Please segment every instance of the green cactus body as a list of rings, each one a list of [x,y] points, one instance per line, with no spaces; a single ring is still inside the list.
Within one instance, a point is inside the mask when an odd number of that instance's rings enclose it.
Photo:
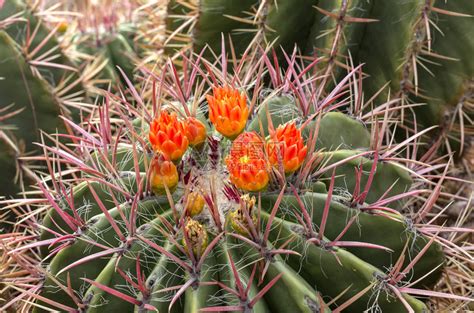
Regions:
[[[112,265],[108,266],[109,261],[105,258],[99,258],[91,262],[77,266],[66,272],[70,280],[71,286],[75,289],[79,289],[83,283],[82,278],[88,278],[93,279],[97,277],[102,282],[113,279],[109,272]],[[115,230],[111,227],[107,216],[103,214],[92,216],[88,223],[88,230],[83,234],[79,234],[79,237],[83,236],[86,239],[91,240],[103,245],[109,245],[113,247],[120,244],[119,240],[116,236]],[[102,251],[98,246],[91,247],[87,241],[77,240],[74,244],[58,253],[51,261],[50,270],[51,274],[56,275],[66,266],[71,264],[81,259],[85,250],[92,254]],[[165,205],[168,201],[164,199],[154,199],[145,201],[138,206],[140,213],[136,224],[143,225],[145,220],[165,210]],[[71,304],[72,300],[68,298],[66,294],[57,291],[54,281],[50,278],[45,281],[45,289],[44,293],[49,299],[53,299],[61,303]],[[129,207],[115,208],[109,211],[110,218],[118,220],[121,213],[128,215],[131,209],[130,205]],[[126,251],[137,249],[141,247],[132,243],[131,248],[117,249],[117,256],[121,255],[126,260],[131,257],[122,254]],[[153,234],[157,232],[152,223],[149,232]],[[60,278],[65,279],[66,273],[56,277],[56,279]],[[95,297],[93,303],[101,301],[101,298]],[[124,230],[122,225],[122,232]]]
[[[382,197],[387,192],[386,196],[393,196],[408,191],[412,183],[412,179],[405,170],[397,164],[388,162],[381,162],[377,164],[372,180],[371,192],[367,196],[366,201],[370,203],[374,203]],[[341,149],[333,152],[322,152],[323,164],[331,164],[342,161],[349,160],[336,168],[336,175],[340,175],[335,179],[335,186],[342,191],[347,191],[350,195],[356,186],[356,179],[351,175],[357,167],[361,167],[368,174],[373,165],[373,161],[363,157],[347,160],[350,158],[358,155],[359,151]],[[361,182],[364,187],[367,183],[369,178],[367,174],[363,174]],[[390,205],[400,208],[400,203],[395,203]],[[325,176],[331,175],[326,172]]]
[[[180,285],[184,283],[184,274],[183,269],[179,267],[176,263],[169,259],[166,255],[162,254],[156,263],[156,264],[146,282],[146,286],[151,290],[149,299],[146,299],[148,302],[161,312],[167,312],[178,313],[183,311],[182,302],[178,301],[171,309],[169,308],[171,300],[174,294],[174,291],[163,292],[162,290],[168,288]],[[168,241],[163,247],[169,252],[174,254],[178,253],[178,248]],[[134,311],[139,312],[138,307]]]
[[[318,128],[318,134],[317,148],[328,150],[345,149],[366,149],[370,148],[370,134],[364,125],[360,122],[340,112],[328,112],[321,120],[317,128],[317,121],[309,121],[307,125],[303,130],[303,136],[307,138]],[[270,116],[274,128],[287,122],[294,121],[301,125],[307,118],[303,117],[296,107],[295,100],[288,96],[278,96],[276,97],[271,97],[265,104],[261,105],[255,117],[249,125],[249,129],[258,132],[262,131],[267,137],[269,134],[269,125],[268,116]]]
[[[329,69],[331,75],[337,77],[342,74],[340,66],[346,63],[345,56],[350,52],[352,56],[357,55],[359,45],[364,33],[365,23],[352,23],[345,20],[345,17],[350,16],[356,18],[365,18],[367,14],[371,9],[373,1],[356,0],[352,1],[334,1],[320,0],[317,4],[318,9],[305,47],[307,52],[323,58],[323,61],[320,66],[321,70]],[[334,17],[325,15],[328,12],[334,14]]]
[[[403,73],[404,68],[400,65],[400,60],[404,60],[406,55],[409,51],[413,39],[413,28],[423,8],[423,1],[413,1],[383,3],[376,1],[372,1],[372,6],[366,17],[377,18],[380,22],[367,24],[357,52],[357,59],[361,62],[367,62],[365,71],[371,74],[370,80],[367,84],[366,89],[369,94],[373,94],[379,90],[386,82],[390,81],[392,89],[397,92],[403,88],[400,84],[403,80],[408,73]],[[388,55],[392,56],[389,58],[385,57]],[[386,32],[390,33],[389,37]]]
[[[288,96],[279,96],[277,97],[272,97],[265,103],[260,106],[257,114],[254,118],[249,125],[249,130],[255,131],[260,133],[262,131],[265,136],[269,136],[269,122],[268,117],[270,117],[272,124],[275,129],[277,126],[296,119],[296,120],[301,119],[299,111],[296,109],[296,105],[295,100]]]
[[[319,124],[318,137],[318,148],[324,149],[328,151],[343,149],[351,149],[364,150],[370,148],[371,135],[364,124],[339,112],[327,112],[321,120]],[[309,130],[316,128],[316,122],[310,122],[308,126],[304,129],[304,133],[308,133],[309,137]]]
[[[49,63],[54,63],[69,67],[67,68],[56,66],[37,66],[42,77],[51,85],[55,87],[67,88],[67,92],[60,95],[66,98],[70,95],[76,98],[84,98],[85,96],[79,70],[71,70],[71,68],[76,69],[77,65],[72,62],[63,52],[56,37],[50,35],[51,32],[37,16],[37,12],[33,10],[21,0],[13,0],[7,2],[0,12],[0,20],[3,20],[17,13],[22,13],[22,17],[28,22],[19,22],[11,24],[6,28],[6,32],[22,47],[27,47],[28,54],[34,51],[41,45],[41,47],[35,53],[31,60],[25,60],[28,64],[40,56],[56,55]],[[28,40],[28,33],[33,36]]]
[[[329,239],[335,239],[347,225],[347,221],[356,215],[356,220],[349,228],[342,238],[346,240],[364,242],[381,245],[394,251],[390,253],[379,249],[352,248],[346,248],[354,255],[383,271],[390,268],[404,250],[408,241],[408,254],[414,257],[428,242],[426,238],[414,232],[404,220],[401,215],[395,216],[391,219],[366,213],[347,207],[342,198],[335,198],[331,203],[327,222],[331,225],[325,234]],[[427,274],[433,269],[444,263],[444,255],[440,246],[433,243],[409,275],[416,279],[422,277]],[[301,199],[313,217],[313,222],[317,225],[321,224],[324,206],[327,199],[327,194],[306,193]],[[287,195],[282,202],[282,208],[286,208],[286,218],[291,219],[292,211],[299,208],[296,198]],[[422,284],[429,285],[439,279],[440,271],[436,271],[423,280]],[[277,197],[262,198],[263,203],[262,208],[271,208]],[[385,235],[381,237],[377,233],[383,229]],[[411,259],[406,259],[405,264],[409,263]]]
[[[335,247],[321,247],[314,244],[305,242],[304,236],[301,225],[293,223],[280,219],[276,219],[277,226],[272,229],[272,238],[282,243],[289,238],[298,238],[291,243],[292,248],[303,256],[290,256],[288,262],[303,277],[313,286],[323,294],[334,296],[343,295],[341,301],[348,300],[358,292],[366,288],[371,287],[361,298],[349,307],[349,311],[360,312],[377,307],[384,312],[399,312],[404,310],[403,304],[392,296],[390,291],[382,288],[377,288],[377,284],[382,284],[385,278],[385,274],[370,264],[343,249]],[[416,312],[423,312],[424,304],[408,295],[407,300]],[[265,220],[269,217],[266,213],[262,213]],[[378,301],[371,300],[378,299]]]
[[[267,274],[264,279],[264,283],[268,283],[279,275],[281,275],[281,279],[267,292],[265,297],[267,305],[272,312],[287,313],[296,311],[299,312],[331,312],[321,300],[321,297],[306,281],[301,279],[300,273],[291,268],[281,256],[277,255],[266,261],[268,268]],[[263,256],[254,249],[247,246],[238,249],[239,256],[235,260],[243,259],[251,263],[256,262]],[[233,240],[235,244],[239,242]],[[268,249],[272,248],[270,244]],[[288,292],[290,290],[293,292]]]
[[[221,34],[227,37],[232,31],[241,27],[245,27],[244,23],[229,18],[223,15],[234,16],[240,18],[246,18],[243,8],[250,8],[255,4],[255,0],[235,1],[210,0],[200,1],[186,1],[184,6],[181,2],[172,0],[168,4],[167,29],[168,35],[172,35],[167,40],[167,53],[172,54],[186,46],[191,45],[195,46],[199,51],[208,45],[215,51],[220,50],[221,44]],[[241,37],[237,32],[235,40],[239,51],[243,51],[250,42],[253,36],[244,33]],[[190,26],[189,19],[191,17],[197,20],[194,28]],[[192,30],[194,35],[190,39],[187,33]],[[181,29],[186,25],[185,29]],[[211,55],[209,51],[207,55]]]
[[[32,143],[39,140],[38,128],[53,134],[60,125],[58,116],[60,111],[57,102],[52,93],[51,87],[43,80],[33,75],[14,42],[5,32],[0,32],[0,38],[2,67],[0,87],[1,95],[0,102],[6,106],[12,104],[19,108],[24,108],[23,112],[9,120],[9,124],[14,124],[21,125],[21,129],[17,130],[27,145],[27,150],[33,147]],[[11,90],[26,90],[26,93],[10,93]]]
[[[432,13],[438,21],[437,25],[442,32],[433,34],[432,51],[449,59],[426,56],[429,61],[433,61],[439,66],[429,66],[430,73],[424,70],[419,70],[419,81],[420,97],[415,100],[422,102],[428,102],[426,106],[415,108],[418,120],[423,125],[428,126],[441,124],[444,131],[451,132],[449,136],[453,145],[451,149],[455,151],[461,151],[473,129],[472,120],[474,116],[474,110],[468,105],[473,98],[474,63],[471,56],[474,49],[474,39],[469,35],[473,25],[474,10],[470,1],[435,1],[435,6],[443,10],[465,14],[465,16],[453,16],[436,13]]]
[[[296,7],[293,1],[289,0],[278,0],[273,2],[271,1],[266,3],[266,8],[263,9],[268,12],[264,12],[263,21],[264,25],[257,26],[265,31],[266,42],[275,42],[276,47],[282,47],[284,51],[291,51],[297,46],[302,47],[304,44],[309,33],[310,28],[313,23],[315,14],[314,6],[318,3],[314,0],[301,0]]]
[[[230,239],[226,242],[222,241],[216,248],[215,256],[219,263],[224,265],[219,273],[219,280],[226,282],[226,285],[235,290],[237,287],[236,279],[232,274],[232,268],[231,263],[235,260],[239,260],[241,256],[239,249],[232,248],[233,244]],[[251,273],[251,268],[241,267],[242,268],[237,268],[240,278],[248,284],[251,284],[249,291],[249,297],[252,298],[256,296],[259,290],[256,283],[249,281]],[[254,312],[266,313],[271,312],[267,304],[263,298],[257,302],[253,309]],[[229,304],[235,305],[239,305],[239,299],[233,295],[227,294],[223,292],[224,301]]]
[[[0,151],[3,151],[0,155],[0,163],[1,165],[0,170],[4,173],[1,184],[2,184],[2,195],[12,195],[18,192],[19,190],[18,186],[14,182],[15,177],[17,173],[17,169],[15,161],[16,155],[15,150],[11,149],[9,145],[2,141],[0,141]]]
[[[96,86],[105,90],[109,87],[115,87],[119,81],[125,83],[125,80],[118,68],[120,68],[129,79],[133,80],[137,56],[138,52],[136,47],[131,44],[133,34],[127,33],[134,31],[127,28],[123,29],[124,34],[121,33],[122,27],[115,32],[108,34],[101,34],[99,39],[96,38],[97,34],[82,34],[75,37],[76,48],[79,52],[94,56],[107,62],[97,77],[102,83]]]
[[[61,122],[58,116],[60,112],[59,104],[54,96],[51,88],[45,80],[34,75],[14,42],[6,32],[0,30],[0,57],[2,61],[0,73],[0,104],[5,107],[13,104],[15,109],[23,109],[23,111],[4,122],[8,125],[13,125],[11,132],[23,146],[24,151],[20,151],[20,153],[25,153],[35,149],[34,142],[40,142],[40,136],[39,130],[42,129],[49,133],[54,133],[57,129],[61,129]],[[5,195],[11,195],[18,190],[14,186],[14,179],[16,172],[16,165],[17,152],[12,150],[7,143],[2,142],[0,153],[5,161],[0,163],[1,169],[7,175],[2,175],[2,193]],[[13,91],[25,91],[23,92],[11,92]]]
[[[156,259],[159,258],[159,254],[152,251],[143,250],[147,248],[140,242],[135,241],[130,243],[130,247],[126,253],[118,252],[113,256],[95,279],[96,282],[110,287],[117,286],[127,286],[127,281],[122,275],[124,273],[130,277],[137,277],[137,257],[139,257],[141,273],[147,278],[153,269],[153,265]],[[101,312],[101,305],[106,305],[108,310],[112,309],[133,311],[133,304],[126,304],[117,297],[111,295],[96,287],[92,286],[86,292],[86,298],[88,294],[94,295],[90,303],[91,308],[90,312],[94,312],[95,307],[97,312]],[[157,218],[148,224],[144,224],[143,229],[136,230],[147,238],[158,244],[162,245],[166,247],[166,240],[159,231],[159,228],[162,227],[161,219]],[[164,214],[163,217],[169,219],[170,214]],[[119,275],[119,268],[123,273]]]
[[[135,65],[133,62],[132,58],[135,53],[131,46],[130,46],[128,42],[119,32],[114,39],[107,44],[107,47],[111,55],[113,64],[117,67],[121,68],[127,77],[132,77],[135,69]]]
[[[246,27],[243,23],[229,18],[228,16],[232,16],[249,19],[249,16],[245,14],[243,9],[252,7],[256,4],[255,0],[232,1],[212,0],[206,0],[204,1],[199,1],[198,9],[199,13],[192,44],[199,50],[203,49],[207,44],[213,51],[220,52],[221,44],[221,33],[226,37],[231,34],[236,37],[234,43],[239,51],[244,51],[249,44],[253,36],[242,32],[234,31],[237,29]]]
[[[278,281],[274,288],[271,288],[266,297],[270,308],[272,312],[290,313],[295,311],[311,313],[312,312],[330,312],[326,305],[320,300],[319,295],[305,280],[301,279],[301,276],[283,261],[282,257],[276,257],[268,269],[268,273],[266,277],[267,284],[271,278],[275,278],[277,275],[282,274],[282,279]],[[273,301],[273,299],[280,299],[277,301]],[[286,292],[289,290],[293,292]]]
[[[87,36],[77,36],[77,41],[76,48],[79,52],[95,56],[103,62],[107,62],[103,68],[100,72],[97,78],[103,83],[97,85],[97,87],[103,89],[107,89],[108,86],[114,84],[119,81],[117,73],[113,63],[113,59],[110,51],[107,47],[107,45],[99,44],[92,39]]]
[[[234,50],[239,54],[244,52],[256,35],[267,43],[274,42],[276,46],[282,46],[286,51],[290,51],[297,45],[302,45],[307,37],[315,15],[313,7],[318,2],[314,0],[304,0],[294,7],[294,2],[287,0],[270,1],[263,4],[254,0],[236,1],[210,0],[188,2],[186,6],[178,3],[178,1],[171,1],[168,5],[168,33],[174,35],[170,38],[171,46],[169,50],[171,54],[178,49],[191,44],[196,51],[200,51],[207,45],[215,52],[220,53],[222,44],[221,33],[225,38],[230,35],[232,36]],[[172,33],[187,22],[191,16],[197,20],[194,28],[189,26],[177,33]],[[256,17],[256,10],[260,12]],[[213,55],[208,52],[208,56]]]
[[[200,281],[197,285],[186,289],[185,295],[185,300],[183,312],[186,313],[198,312],[203,309],[212,305],[212,297],[217,293],[218,289],[216,286],[210,285],[202,285],[199,283],[206,281],[213,281],[218,277],[217,274],[213,268],[213,266],[216,266],[214,256],[210,255],[204,263],[199,277]],[[190,279],[189,275],[186,279]]]

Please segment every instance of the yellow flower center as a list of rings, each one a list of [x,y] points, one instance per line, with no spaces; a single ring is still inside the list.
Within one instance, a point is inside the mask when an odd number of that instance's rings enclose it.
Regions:
[[[243,155],[245,156],[240,157],[239,161],[242,163],[247,163],[251,160],[250,159],[248,155]]]

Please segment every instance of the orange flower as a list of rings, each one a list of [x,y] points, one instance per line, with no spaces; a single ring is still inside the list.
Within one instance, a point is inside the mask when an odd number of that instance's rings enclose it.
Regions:
[[[209,104],[209,117],[218,132],[230,139],[234,139],[242,132],[246,125],[249,113],[246,102],[246,97],[244,94],[240,94],[237,89],[233,89],[229,87],[218,87],[213,89],[213,96],[207,95],[206,98]]]
[[[189,117],[186,122],[187,126],[187,131],[186,135],[189,141],[189,144],[193,146],[197,146],[205,141],[207,137],[207,133],[205,125],[199,120],[198,119],[193,117]]]
[[[175,113],[170,113],[164,110],[150,125],[149,139],[155,152],[161,152],[173,161],[179,160],[185,152],[188,146],[189,142],[186,136],[187,131],[186,126],[183,122],[179,121]]]
[[[284,170],[287,175],[299,169],[302,164],[307,153],[307,148],[304,144],[301,134],[301,130],[296,128],[295,123],[291,122],[278,126],[277,130],[271,136],[271,140],[267,145],[267,149],[269,161],[273,166],[278,167],[280,158],[283,164]]]
[[[166,194],[166,186],[171,192],[174,191],[178,184],[178,172],[175,164],[169,160],[168,156],[161,155],[154,157],[151,163],[150,179],[152,192],[158,195],[161,194]]]
[[[247,132],[238,136],[233,143],[229,154],[226,159],[226,164],[230,174],[230,181],[237,187],[246,191],[257,191],[261,190],[267,186],[269,179],[268,168],[263,149],[264,144],[260,137],[254,132]]]

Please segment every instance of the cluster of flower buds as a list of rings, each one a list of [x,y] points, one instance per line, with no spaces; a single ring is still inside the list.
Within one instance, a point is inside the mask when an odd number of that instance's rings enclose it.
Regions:
[[[209,106],[209,117],[218,132],[229,139],[234,140],[229,155],[226,159],[226,164],[229,170],[231,182],[240,189],[247,191],[258,191],[264,189],[269,181],[269,164],[277,168],[281,163],[286,174],[291,174],[300,168],[306,155],[307,149],[303,141],[300,130],[296,128],[295,122],[281,125],[271,135],[266,144],[255,132],[243,132],[247,123],[249,112],[246,101],[246,96],[235,89],[227,86],[213,88],[213,95],[206,96]]]
[[[249,114],[246,95],[231,87],[213,87],[213,94],[206,96],[209,108],[209,119],[219,133],[228,139],[233,141],[230,152],[225,161],[230,175],[230,181],[238,188],[244,191],[256,192],[265,189],[270,179],[270,172],[272,167],[278,169],[283,168],[286,175],[296,172],[300,168],[307,154],[307,148],[303,140],[301,132],[294,122],[287,123],[270,132],[270,136],[266,139],[260,137],[256,132],[244,132],[248,120]],[[205,125],[198,119],[194,117],[189,117],[185,120],[180,120],[176,114],[163,111],[150,125],[149,139],[155,153],[163,155],[163,161],[169,161],[166,166],[172,166],[180,160],[189,146],[200,147],[206,140],[207,134]],[[177,183],[177,179],[153,179],[151,184],[167,182]],[[154,166],[155,170],[163,166]],[[176,186],[166,186],[171,189]],[[154,189],[160,190],[162,186]],[[174,174],[175,171],[167,171]]]
[[[171,190],[177,187],[178,181],[178,172],[175,163],[179,162],[189,146],[198,146],[203,144],[207,137],[207,133],[205,125],[196,118],[190,117],[185,120],[180,120],[176,113],[163,110],[157,118],[150,123],[149,140],[157,157],[153,158],[151,166],[151,185],[153,192],[160,194],[163,193],[164,185]]]
[[[245,94],[240,92],[236,89],[226,86],[213,88],[213,94],[206,97],[209,108],[209,119],[216,131],[232,142],[229,152],[225,160],[230,182],[243,192],[256,192],[264,190],[270,181],[272,167],[278,171],[282,169],[288,175],[298,170],[304,161],[308,150],[302,138],[301,130],[297,128],[294,122],[279,125],[276,130],[270,130],[270,136],[263,138],[255,132],[245,132],[249,116],[249,110]],[[152,190],[156,195],[174,191],[178,184],[179,176],[177,165],[190,146],[199,149],[207,139],[207,132],[206,127],[197,117],[189,117],[181,120],[175,112],[163,110],[150,125],[149,140],[155,154],[151,164],[150,182]],[[195,190],[191,190],[183,198],[183,208],[187,217],[184,225],[182,243],[184,248],[198,257],[204,252],[208,240],[206,228],[193,218],[204,210],[205,202],[203,196]],[[255,208],[255,198],[245,194],[240,200],[240,207],[230,213],[231,224],[234,230],[243,235],[248,236],[256,223]]]

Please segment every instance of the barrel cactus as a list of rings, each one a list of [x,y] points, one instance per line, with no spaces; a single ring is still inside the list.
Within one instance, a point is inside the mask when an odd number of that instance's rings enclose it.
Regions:
[[[317,60],[306,66],[298,62],[295,55],[288,55],[288,68],[284,71],[276,59],[258,53],[235,61],[232,75],[224,54],[213,63],[199,56],[182,56],[180,73],[171,61],[158,74],[146,72],[148,84],[140,92],[128,81],[128,97],[108,94],[95,120],[75,126],[71,144],[54,143],[45,147],[45,161],[50,173],[37,182],[41,198],[10,201],[10,207],[38,206],[38,210],[30,210],[22,231],[13,234],[6,255],[14,258],[24,274],[11,275],[3,281],[13,290],[13,298],[2,307],[37,312],[55,310],[71,312],[107,312],[115,310],[126,312],[317,312],[342,311],[424,312],[429,309],[419,296],[445,297],[467,302],[469,298],[428,290],[438,279],[445,262],[444,242],[438,233],[445,228],[425,224],[436,199],[437,193],[415,187],[432,168],[399,154],[411,143],[416,145],[417,136],[401,144],[392,145],[384,112],[379,110],[368,114],[359,109],[362,101],[357,68],[353,69],[326,95],[318,94]],[[418,199],[427,199],[422,208],[410,208]],[[346,105],[352,108],[352,115],[338,110]],[[414,215],[402,215],[400,211],[409,208]]]

